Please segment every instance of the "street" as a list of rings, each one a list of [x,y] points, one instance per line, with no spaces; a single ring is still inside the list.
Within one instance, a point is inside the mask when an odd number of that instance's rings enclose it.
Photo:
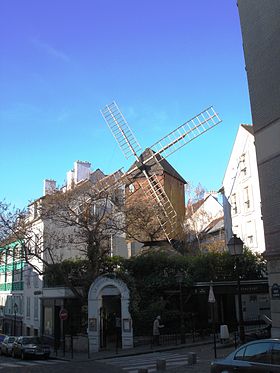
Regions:
[[[106,366],[102,363],[97,362],[92,360],[83,362],[79,361],[67,361],[54,359],[44,360],[27,360],[13,359],[12,357],[0,356],[0,372],[11,373],[26,373],[37,372],[46,373],[44,372],[53,373],[59,372],[66,373],[70,372],[73,373],[80,372],[86,373],[90,372],[99,373],[118,373],[123,371],[119,368],[114,366]]]
[[[151,372],[156,372],[156,360],[166,360],[166,372],[179,373],[187,372],[198,373],[209,373],[210,369],[210,363],[214,358],[213,344],[176,349],[170,351],[152,352],[142,354],[123,357],[113,357],[108,359],[90,360],[62,360],[58,359],[40,360],[26,360],[14,359],[10,357],[0,356],[0,372],[16,372],[23,373],[36,372],[45,373],[60,372],[64,373],[73,372],[86,373],[90,372],[99,373],[117,373],[122,372],[133,373],[137,373],[139,368],[146,368]],[[234,347],[217,348],[217,357],[221,358],[233,351]],[[187,365],[187,356],[189,352],[193,352],[197,354],[197,364],[193,365]]]

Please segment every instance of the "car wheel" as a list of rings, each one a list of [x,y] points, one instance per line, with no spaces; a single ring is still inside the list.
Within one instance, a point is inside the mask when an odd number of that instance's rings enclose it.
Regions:
[[[24,360],[25,359],[25,355],[23,351],[21,353],[21,359]]]

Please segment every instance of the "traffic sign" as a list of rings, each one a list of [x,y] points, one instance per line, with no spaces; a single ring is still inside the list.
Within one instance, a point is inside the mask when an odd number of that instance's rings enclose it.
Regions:
[[[59,316],[61,320],[66,320],[68,317],[68,311],[65,309],[61,309],[59,313]]]

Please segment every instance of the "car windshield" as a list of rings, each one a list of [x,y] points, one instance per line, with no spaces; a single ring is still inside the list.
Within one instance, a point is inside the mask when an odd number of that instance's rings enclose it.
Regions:
[[[13,343],[15,341],[15,337],[9,337],[7,340],[8,343]]]
[[[33,337],[27,338],[28,337],[22,339],[22,341],[23,344],[39,344],[41,343],[41,339],[38,337]]]

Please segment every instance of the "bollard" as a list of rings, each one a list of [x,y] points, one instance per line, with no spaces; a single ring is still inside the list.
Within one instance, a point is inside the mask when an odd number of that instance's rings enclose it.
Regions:
[[[138,368],[138,373],[148,373],[148,369],[146,368],[140,368],[139,370]]]
[[[229,340],[229,335],[228,326],[226,325],[221,325],[220,328],[220,339],[221,343],[228,342]]]
[[[157,360],[156,365],[157,371],[165,371],[166,369],[166,360],[162,359],[161,360]]]
[[[188,362],[191,364],[196,364],[197,362],[197,354],[193,352],[190,352],[188,355]]]
[[[189,353],[187,356],[187,363],[188,365],[192,365],[193,363],[193,358]]]

